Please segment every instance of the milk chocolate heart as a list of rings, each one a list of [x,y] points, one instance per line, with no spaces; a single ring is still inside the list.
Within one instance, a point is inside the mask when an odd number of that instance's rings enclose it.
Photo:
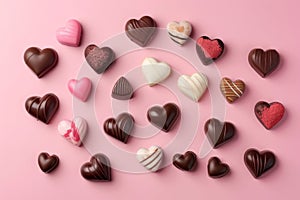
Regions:
[[[156,23],[153,18],[152,18],[149,16],[144,16],[138,20],[134,19],[130,19],[126,24],[125,26],[126,34],[130,40],[142,47],[146,46],[151,39],[155,32],[157,27]]]
[[[116,119],[112,118],[107,119],[104,123],[103,127],[105,132],[109,135],[123,142],[123,143],[127,143],[129,137],[134,127],[134,118],[128,113],[121,113]]]
[[[93,44],[87,46],[84,53],[85,57],[87,62],[96,73],[100,74],[104,72],[112,63],[115,59],[115,55],[114,51],[110,48],[108,47],[104,47],[100,48],[97,46]]]
[[[264,78],[265,77],[274,71],[278,66],[280,62],[280,56],[278,52],[276,50],[272,49],[265,51],[261,49],[254,49],[249,52],[248,59],[249,63],[254,70],[262,77]]]
[[[43,77],[43,76],[57,65],[58,59],[58,55],[56,51],[54,49],[48,48],[42,50],[38,48],[34,47],[30,47],[25,51],[24,56],[24,60],[27,65],[38,77],[39,78]]]
[[[168,132],[173,126],[177,120],[180,116],[180,110],[178,106],[176,104],[172,103],[168,103],[163,106],[164,107],[159,106],[155,106],[150,108],[147,113],[147,117],[149,122],[158,128],[166,132]]]
[[[195,166],[197,162],[197,156],[194,152],[190,151],[188,151],[184,154],[175,154],[173,157],[173,165],[177,168],[181,170],[188,171],[192,171]]]
[[[33,96],[28,98],[25,103],[25,107],[28,113],[37,119],[40,120],[45,123],[48,124],[58,109],[59,105],[59,100],[57,96],[53,94],[49,93],[51,94],[47,94],[42,97]]]
[[[229,166],[226,164],[221,162],[221,160],[217,157],[213,157],[209,159],[207,167],[208,173],[210,177],[215,178],[220,178],[226,175],[230,170]]]
[[[233,124],[228,122],[222,122],[217,119],[213,118],[211,119],[210,119],[205,123],[204,130],[207,137],[210,143],[213,147],[213,148],[217,148],[229,140],[233,137],[235,132],[235,128]]]
[[[211,40],[210,38],[206,36],[201,36],[203,37],[198,38],[196,45],[196,49],[198,56],[204,65],[208,65],[210,64],[221,56],[224,50],[224,43],[219,39],[215,39]]]
[[[132,98],[134,92],[132,87],[128,80],[124,77],[122,77],[118,79],[118,80],[115,84],[113,88],[111,96],[116,99],[121,100],[128,100]]]
[[[254,178],[258,178],[263,175],[263,174],[269,170],[274,166],[276,162],[276,158],[274,154],[273,153],[269,151],[265,151],[259,152],[258,150],[251,148],[246,151],[244,155],[244,161],[246,166],[250,172],[254,177]]]
[[[265,128],[269,130],[270,129],[276,125],[283,117],[285,112],[285,108],[284,107],[281,103],[277,102],[269,103],[263,101],[259,101],[255,106],[254,111],[257,118]]]
[[[105,155],[100,153],[91,157],[90,162],[88,162],[82,165],[81,170],[81,175],[86,179],[90,181],[94,181],[97,182],[101,181],[102,182],[106,182],[111,181],[111,170],[109,158]]]
[[[45,152],[43,152],[39,154],[38,160],[38,164],[41,169],[44,173],[49,173],[53,171],[58,165],[59,164],[59,160],[58,156],[54,155],[51,155],[51,156],[47,153]]]
[[[241,80],[239,80],[233,81],[228,78],[224,77],[226,78],[222,78],[220,85],[220,88],[223,95],[224,96],[228,103],[232,103],[238,99],[242,96],[245,90],[245,83]]]

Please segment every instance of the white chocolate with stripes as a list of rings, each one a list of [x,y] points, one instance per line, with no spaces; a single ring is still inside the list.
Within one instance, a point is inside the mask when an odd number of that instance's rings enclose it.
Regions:
[[[137,159],[141,165],[145,167],[146,169],[150,171],[155,172],[159,170],[163,159],[163,149],[158,146],[151,146],[150,148],[146,149],[147,148],[142,148],[137,151]]]
[[[179,21],[181,22],[172,21],[167,24],[167,27],[168,33],[171,39],[172,40],[176,43],[180,45],[183,45],[188,39],[189,38],[192,31],[192,25],[187,21]]]

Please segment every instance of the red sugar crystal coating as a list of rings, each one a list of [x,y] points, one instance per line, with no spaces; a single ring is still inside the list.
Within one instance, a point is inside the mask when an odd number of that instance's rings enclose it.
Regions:
[[[204,53],[206,57],[211,58],[215,58],[219,56],[221,54],[222,50],[222,49],[219,44],[217,40],[212,40],[212,41],[208,39],[200,38],[197,40],[197,44],[202,47]]]
[[[261,115],[259,117],[261,121],[267,129],[270,129],[279,122],[282,118],[284,114],[285,109],[284,108],[282,104],[278,103],[274,103],[269,107],[270,108],[266,107],[261,111]]]

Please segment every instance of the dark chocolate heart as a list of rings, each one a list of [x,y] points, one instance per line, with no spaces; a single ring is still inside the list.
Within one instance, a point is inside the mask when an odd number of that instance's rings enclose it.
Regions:
[[[38,77],[39,78],[43,77],[43,76],[57,65],[58,59],[58,55],[56,51],[52,49],[48,48],[42,50],[38,48],[34,47],[31,47],[27,49],[24,54],[24,60],[27,65]]]
[[[183,154],[175,154],[173,157],[173,165],[177,168],[181,170],[190,171],[194,168],[197,162],[197,156],[194,152],[190,151],[187,151],[186,153],[182,155]]]
[[[129,137],[133,129],[134,125],[134,118],[128,113],[121,113],[116,119],[112,118],[107,119],[104,123],[103,127],[105,132],[109,135],[125,143],[127,143]]]
[[[157,25],[153,18],[152,18],[149,16],[144,16],[138,20],[134,19],[130,19],[126,24],[125,26],[126,34],[130,40],[131,40],[140,46],[144,47],[145,46],[146,46],[151,39],[154,34],[156,30]]]
[[[249,63],[254,70],[262,77],[265,77],[271,73],[278,67],[280,60],[280,56],[278,52],[276,50],[272,49],[265,51],[261,49],[254,49],[249,52],[248,59]]]
[[[284,106],[280,103],[278,102],[268,103],[263,101],[259,101],[255,106],[254,111],[257,118],[264,127],[269,130],[270,129],[273,127],[283,118],[285,110]]]
[[[147,117],[150,123],[157,127],[158,128],[166,132],[168,132],[173,126],[177,120],[180,116],[180,110],[178,106],[176,104],[172,103],[168,103],[163,106],[164,107],[159,106],[155,106],[150,108],[147,113]]]
[[[196,43],[196,51],[198,55],[198,56],[204,65],[208,65],[210,64],[221,56],[224,50],[224,43],[219,39],[215,39],[211,40],[210,38],[206,36],[199,37]]]
[[[235,132],[235,128],[233,124],[228,122],[224,122],[224,123],[218,120],[218,119],[213,118],[211,119],[210,119],[205,123],[204,130],[207,137],[210,143],[213,147],[213,148],[217,148],[229,140],[233,137]]]
[[[58,109],[59,105],[59,100],[57,96],[53,94],[49,93],[50,94],[47,94],[42,97],[33,96],[28,98],[25,103],[25,107],[28,113],[37,119],[40,120],[45,123],[48,124]]]
[[[94,181],[97,182],[101,181],[104,182],[111,181],[111,170],[109,158],[105,155],[100,153],[99,154],[95,154],[95,155],[91,157],[90,162],[88,162],[82,165],[81,170],[81,175],[86,179],[90,181]]]
[[[58,165],[59,164],[59,160],[58,156],[54,155],[51,155],[51,156],[47,153],[45,152],[43,152],[39,154],[38,160],[38,164],[41,169],[44,173],[49,173],[53,171]]]
[[[131,98],[132,98],[133,93],[133,89],[131,85],[127,79],[123,77],[122,77],[118,79],[118,80],[115,84],[112,91],[112,95],[111,96],[116,99],[121,100],[127,100]]]
[[[268,151],[264,151],[260,152],[255,149],[251,148],[246,151],[244,155],[244,161],[246,166],[250,172],[254,177],[254,178],[258,178],[259,177],[269,170],[274,166],[276,162],[276,158],[274,154],[272,152]]]
[[[230,170],[229,166],[226,164],[221,162],[221,160],[217,157],[213,157],[209,159],[207,167],[208,173],[210,177],[215,178],[220,178],[226,175]]]
[[[112,63],[115,59],[115,55],[114,51],[110,48],[108,47],[104,47],[100,48],[97,46],[93,44],[90,44],[90,45],[86,47],[84,54],[87,62],[96,73],[100,74],[104,72]]]

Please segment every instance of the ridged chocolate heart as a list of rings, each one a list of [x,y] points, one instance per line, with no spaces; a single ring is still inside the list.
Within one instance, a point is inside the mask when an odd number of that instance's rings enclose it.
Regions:
[[[138,20],[134,19],[130,19],[126,24],[125,26],[126,34],[130,40],[143,47],[146,46],[151,39],[156,30],[156,28],[157,26],[155,21],[149,16],[144,16]]]
[[[177,120],[180,116],[180,110],[178,106],[176,104],[172,103],[168,103],[163,106],[164,107],[159,106],[155,106],[150,108],[147,113],[147,117],[150,123],[157,127],[158,128],[166,132],[168,132],[173,126]]]
[[[188,171],[192,171],[195,166],[197,162],[197,156],[194,152],[190,151],[188,151],[184,154],[175,154],[173,157],[173,165],[177,168],[181,170]]]
[[[103,73],[112,63],[115,59],[115,54],[112,49],[108,47],[104,47],[100,48],[97,46],[93,44],[92,44],[88,46],[87,46],[84,53],[87,63],[91,66],[94,71],[99,74]]]
[[[58,55],[56,51],[50,48],[47,48],[42,50],[38,48],[34,47],[31,47],[26,50],[24,54],[24,60],[28,67],[40,78],[42,77],[53,68],[55,67],[58,61]]]
[[[109,158],[105,155],[100,153],[99,154],[95,154],[95,155],[91,157],[90,162],[88,162],[82,165],[81,170],[81,175],[86,179],[90,181],[100,182],[98,181],[106,182],[111,181],[111,170]]]
[[[133,89],[131,85],[127,79],[123,77],[122,77],[118,79],[118,80],[115,84],[112,91],[112,95],[111,96],[116,99],[121,100],[127,100],[131,98],[132,98],[133,93]]]
[[[276,158],[274,154],[272,152],[268,151],[264,151],[260,152],[255,149],[252,148],[247,150],[244,155],[244,161],[246,166],[250,172],[254,177],[254,178],[258,178],[259,177],[269,170],[274,166],[276,162]]]
[[[213,157],[209,159],[207,167],[208,173],[210,177],[215,178],[220,178],[226,175],[230,170],[229,166],[226,164],[222,163],[220,159],[217,157]]]
[[[233,124],[228,122],[222,122],[217,119],[213,118],[211,119],[210,119],[205,123],[204,130],[207,137],[210,143],[213,147],[213,148],[217,148],[229,140],[233,137],[235,132],[235,128]]]
[[[242,96],[245,90],[245,83],[241,80],[239,80],[233,81],[228,78],[224,77],[226,78],[222,78],[220,85],[220,88],[223,95],[227,101],[228,103],[232,103]]]
[[[123,143],[127,143],[129,137],[133,129],[134,125],[134,118],[128,113],[121,113],[116,119],[112,118],[107,119],[104,123],[103,127],[105,132],[109,135],[123,142]]]
[[[28,113],[37,119],[40,120],[45,123],[48,124],[58,109],[59,105],[59,100],[57,96],[53,94],[49,93],[50,94],[47,94],[42,97],[33,96],[28,98],[25,103],[25,107]]]
[[[38,160],[38,164],[41,169],[44,173],[49,173],[53,171],[58,165],[59,164],[59,160],[58,156],[54,155],[51,155],[51,156],[47,153],[45,152],[43,152],[39,154]]]
[[[264,78],[265,77],[274,71],[278,66],[280,62],[280,56],[278,52],[276,50],[272,49],[265,51],[261,49],[255,49],[251,50],[248,56],[248,59],[249,63],[254,70],[262,77]]]
[[[210,38],[206,36],[201,36],[203,37],[198,38],[196,45],[196,51],[198,55],[198,56],[204,65],[208,65],[210,64],[221,56],[224,50],[224,43],[219,39],[215,39],[211,40]]]

